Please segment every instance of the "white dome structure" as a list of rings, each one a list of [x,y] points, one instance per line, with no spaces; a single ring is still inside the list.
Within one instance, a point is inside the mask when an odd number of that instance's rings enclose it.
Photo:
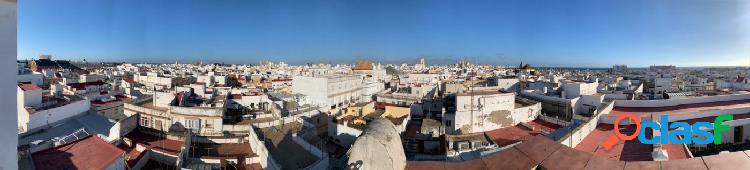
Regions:
[[[347,165],[346,164],[347,169],[374,170],[403,170],[406,166],[406,159],[400,136],[394,124],[390,121],[384,118],[379,118],[369,123],[361,136],[357,138],[347,154],[348,158]]]

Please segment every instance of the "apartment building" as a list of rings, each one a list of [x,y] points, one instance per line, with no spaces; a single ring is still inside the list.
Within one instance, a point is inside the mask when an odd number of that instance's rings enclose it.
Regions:
[[[327,76],[319,76],[315,77],[307,76],[294,76],[292,82],[292,92],[307,95],[312,103],[321,106],[325,106],[332,109],[344,106],[345,104],[354,103],[361,99],[364,87],[363,84],[363,76],[359,75],[331,75]]]

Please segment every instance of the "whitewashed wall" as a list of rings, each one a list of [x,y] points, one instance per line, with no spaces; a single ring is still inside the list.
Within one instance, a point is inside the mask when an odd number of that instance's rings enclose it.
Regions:
[[[86,100],[81,100],[58,107],[53,108],[46,110],[38,111],[29,115],[29,121],[27,127],[28,131],[34,131],[38,128],[43,127],[47,125],[47,123],[54,124],[60,121],[82,114],[86,112],[90,109],[90,101]]]

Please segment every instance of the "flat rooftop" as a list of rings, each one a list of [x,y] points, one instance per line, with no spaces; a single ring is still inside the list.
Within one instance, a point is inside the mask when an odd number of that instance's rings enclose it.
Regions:
[[[112,97],[115,97],[115,100],[104,102],[100,100],[97,100],[91,101],[91,106],[96,107],[112,106],[113,105],[120,102],[128,102],[132,101],[132,99],[128,97],[121,95],[117,95]]]
[[[514,126],[497,129],[490,131],[484,132],[488,137],[500,147],[506,146],[520,141],[525,141],[529,139],[534,136],[540,135],[544,135],[546,133],[550,133],[562,127],[562,126],[555,124],[540,119],[536,119],[529,122],[524,123],[534,128],[534,130],[526,126],[519,124]]]
[[[482,90],[480,91],[471,91],[462,93],[458,93],[455,95],[460,96],[467,96],[476,95],[474,96],[482,95],[486,95],[503,94],[510,94],[506,92],[502,92],[498,90]]]
[[[522,143],[501,151],[476,159],[459,162],[435,161],[407,161],[406,170],[472,169],[533,169],[539,165],[538,169],[631,169],[737,169],[737,167],[750,167],[750,150],[746,151],[740,151],[723,154],[708,156],[685,159],[662,161],[625,161],[605,159],[597,156],[592,156],[592,154],[568,147],[542,136],[535,136]]]
[[[653,145],[648,144],[644,144],[636,140],[624,141],[626,142],[621,141],[608,151],[601,147],[601,143],[610,137],[615,134],[614,130],[614,125],[608,124],[599,124],[596,128],[577,145],[575,149],[592,154],[594,156],[611,160],[630,161],[649,161],[653,160],[651,154],[653,150]],[[667,151],[670,160],[686,159],[689,158],[688,151],[683,145],[677,144],[662,144],[662,149]],[[622,125],[620,131],[624,134],[631,134],[635,132],[636,125]]]
[[[303,128],[302,124],[296,122],[288,123],[280,127],[272,127],[259,129],[267,141],[271,141],[265,144],[274,160],[279,164],[286,169],[300,169],[308,166],[318,160],[318,158],[304,149],[303,147],[292,140],[292,133],[298,132]],[[262,137],[261,140],[265,140]]]
[[[113,145],[108,143],[100,138],[93,135],[90,135],[79,140],[45,150],[32,154],[34,164],[36,169],[105,169],[114,161],[125,153],[125,151]]]
[[[147,150],[142,151],[138,151],[135,147],[130,147],[126,145],[122,144],[118,146],[117,147],[125,151],[126,153],[126,157],[125,159],[129,167],[131,167],[135,166],[136,163],[146,155],[147,151]]]
[[[689,104],[685,104],[673,106],[657,107],[614,107],[610,113],[615,115],[625,113],[629,113],[641,116],[649,115],[653,113],[654,116],[665,114],[671,115],[682,114],[690,114],[703,111],[719,110],[732,109],[742,108],[746,108],[750,107],[750,99],[745,100],[722,101],[716,102],[709,102]]]
[[[162,111],[166,111],[170,110],[168,108],[155,106],[153,102],[153,99],[149,99],[145,101],[138,104],[137,105],[137,106],[144,107],[150,109],[158,110]]]
[[[166,137],[162,137],[149,134],[142,132],[136,129],[124,136],[131,140],[135,143],[143,144],[150,149],[156,150],[173,154],[177,154],[181,151],[181,147],[184,143],[183,141],[168,139]]]
[[[193,143],[191,147],[191,157],[200,158],[215,158],[238,157],[254,157],[258,155],[253,152],[248,143]]]

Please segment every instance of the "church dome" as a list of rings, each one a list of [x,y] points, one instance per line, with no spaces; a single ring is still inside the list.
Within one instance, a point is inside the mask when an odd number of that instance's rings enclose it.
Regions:
[[[351,69],[353,70],[373,70],[373,65],[367,60],[362,60],[358,61],[354,68]]]

